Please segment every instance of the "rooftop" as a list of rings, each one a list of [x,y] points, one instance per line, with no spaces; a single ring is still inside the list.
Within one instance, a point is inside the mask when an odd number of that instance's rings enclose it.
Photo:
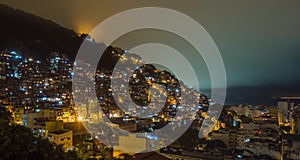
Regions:
[[[69,132],[70,132],[70,130],[66,130],[65,129],[56,131],[52,132],[49,133],[53,134],[58,134],[56,135],[63,134]]]

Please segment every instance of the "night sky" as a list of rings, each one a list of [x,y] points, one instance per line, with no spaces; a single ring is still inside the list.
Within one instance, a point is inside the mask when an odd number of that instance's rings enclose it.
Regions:
[[[196,0],[176,2],[172,0],[126,0],[126,2],[119,0],[112,1],[94,0],[90,0],[85,3],[79,0],[54,0],[48,1],[24,0],[0,0],[0,2],[50,20],[81,33],[87,33],[103,20],[119,12],[138,7],[151,6],[163,7],[173,9],[188,15],[200,23],[209,33],[219,48],[225,64],[229,88],[228,93],[228,103],[262,103],[273,96],[294,95],[300,95],[300,75],[298,72],[300,68],[300,1],[296,0],[292,1],[268,0],[263,1],[259,0],[245,1],[236,0],[222,1],[202,1]],[[167,43],[168,39],[172,38],[173,42],[168,42],[188,57],[197,71],[200,83],[200,88],[204,89],[209,88],[209,78],[206,67],[200,57],[193,57],[195,50],[181,39],[169,33],[160,33],[154,30],[147,30],[133,32],[119,38],[114,44],[123,48],[129,49],[141,43],[156,41],[163,43]],[[129,40],[138,38],[140,40]]]

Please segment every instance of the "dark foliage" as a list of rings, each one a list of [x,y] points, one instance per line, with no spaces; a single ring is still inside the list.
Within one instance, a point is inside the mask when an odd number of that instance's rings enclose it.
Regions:
[[[13,124],[10,122],[11,116],[9,112],[4,108],[0,107],[0,160],[80,160],[74,151],[65,152],[61,146],[55,146],[47,139],[38,138],[33,136],[33,134],[30,129],[23,126]]]

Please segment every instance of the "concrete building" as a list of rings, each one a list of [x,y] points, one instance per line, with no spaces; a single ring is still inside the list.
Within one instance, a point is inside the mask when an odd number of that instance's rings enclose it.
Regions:
[[[23,116],[23,120],[22,123],[26,126],[32,129],[33,132],[35,136],[40,136],[43,138],[49,138],[50,141],[53,142],[58,145],[62,145],[65,150],[71,150],[73,147],[73,131],[64,129],[64,125],[63,121],[57,121],[56,118],[57,114],[55,111],[45,110],[41,110],[40,112],[34,113],[28,113],[27,115]]]
[[[278,106],[279,110],[278,113],[278,117],[279,125],[281,125],[288,122],[288,113],[289,111],[288,106],[288,102],[284,102],[286,101],[282,102],[278,102]]]
[[[20,124],[21,126],[22,122],[22,118],[24,114],[24,108],[23,107],[21,108],[15,108],[13,112],[13,115],[14,121],[16,124]]]
[[[213,132],[212,132],[210,136],[209,135],[210,140],[221,140],[228,148],[229,144],[229,133],[228,131],[220,130],[219,131]]]
[[[246,105],[244,106],[240,105],[238,106],[231,106],[229,109],[232,111],[236,112],[238,116],[239,115],[244,115],[248,117],[250,112],[250,107]]]
[[[41,110],[40,112],[30,113],[27,114],[27,116],[23,116],[23,124],[28,127],[31,128],[35,136],[40,136],[46,138],[46,123],[47,121],[51,121],[56,120],[57,113],[55,111],[45,110]]]
[[[127,136],[119,136],[119,145],[114,147],[114,149],[113,156],[117,158],[123,153],[127,153],[128,154],[133,155],[136,153],[138,153],[144,151],[149,150],[150,144],[150,143],[149,139],[145,138],[139,138],[138,136],[137,138],[135,134],[130,134]]]
[[[300,146],[300,136],[298,135],[294,135],[288,134],[286,135],[282,135],[282,155],[281,159],[300,159],[300,152],[299,154]]]
[[[51,131],[53,132],[48,132],[48,137],[50,141],[55,143],[57,145],[62,145],[62,147],[66,150],[72,150],[73,146],[73,138],[72,131],[68,130],[62,129],[61,130]]]

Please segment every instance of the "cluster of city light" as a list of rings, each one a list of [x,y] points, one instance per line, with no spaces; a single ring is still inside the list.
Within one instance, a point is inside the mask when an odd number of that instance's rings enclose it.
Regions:
[[[10,103],[15,104],[14,107],[18,107],[25,106],[26,112],[34,112],[38,109],[43,108],[59,108],[71,105],[72,97],[70,85],[71,83],[72,64],[70,60],[64,54],[56,53],[52,53],[48,59],[43,61],[37,60],[36,59],[24,56],[15,51],[5,50],[0,52],[0,76],[7,80],[3,82],[4,88],[0,93],[4,95],[4,103]],[[20,97],[17,99],[12,97]]]

